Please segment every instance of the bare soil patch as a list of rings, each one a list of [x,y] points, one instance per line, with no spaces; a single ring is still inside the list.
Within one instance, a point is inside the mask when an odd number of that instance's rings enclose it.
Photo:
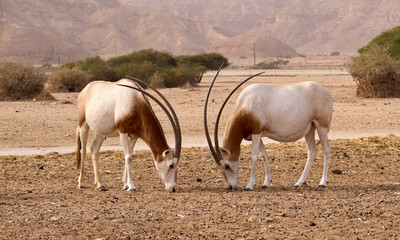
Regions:
[[[105,192],[96,190],[92,187],[93,175],[89,166],[85,183],[89,188],[82,190],[76,190],[77,178],[74,163],[74,155],[53,153],[33,156],[0,156],[0,211],[0,239],[191,239],[398,239],[400,226],[400,181],[399,177],[400,155],[400,137],[372,137],[355,140],[335,140],[331,142],[332,148],[328,188],[318,188],[322,167],[322,150],[311,170],[306,187],[292,188],[300,175],[306,160],[306,150],[304,142],[285,144],[267,144],[273,181],[273,185],[267,189],[260,188],[265,174],[260,162],[256,177],[257,186],[253,192],[242,191],[250,175],[249,157],[250,147],[244,145],[240,164],[239,181],[240,189],[236,191],[225,191],[222,177],[213,160],[200,156],[204,148],[186,148],[179,167],[178,191],[174,193],[166,192],[154,168],[150,151],[135,151],[133,163],[133,179],[138,190],[131,193],[122,190],[123,153],[119,151],[108,151],[101,153],[101,173],[103,182],[109,189]]]
[[[260,189],[264,176],[263,164],[259,161],[256,176],[256,186],[254,191],[248,192],[243,191],[250,174],[249,145],[243,145],[239,173],[239,191],[225,191],[222,177],[213,160],[200,155],[206,148],[192,146],[204,146],[202,109],[210,77],[206,78],[198,87],[186,89],[163,89],[162,91],[175,107],[182,126],[184,149],[178,172],[178,188],[176,193],[166,192],[155,170],[150,151],[145,150],[135,151],[132,165],[134,182],[138,190],[132,194],[122,190],[123,153],[119,151],[103,151],[100,156],[101,177],[108,190],[103,192],[93,189],[93,173],[90,161],[86,163],[85,185],[89,188],[76,190],[78,174],[75,170],[75,157],[73,153],[63,154],[56,152],[39,155],[15,156],[0,156],[0,239],[200,239],[338,239],[399,239],[400,219],[400,139],[399,135],[400,117],[400,99],[362,99],[355,97],[355,85],[349,76],[263,76],[252,81],[283,85],[308,80],[320,82],[330,90],[334,98],[334,115],[330,137],[335,138],[350,138],[375,135],[383,136],[394,134],[386,137],[366,137],[354,139],[339,139],[331,141],[331,158],[328,175],[329,181],[327,188],[317,188],[322,172],[322,150],[318,155],[307,180],[307,186],[296,188],[292,187],[300,176],[306,161],[307,151],[304,143],[266,143],[274,185],[267,189]],[[60,147],[74,147],[76,120],[76,93],[55,94],[56,102],[0,102],[0,149],[4,149]],[[210,128],[224,98],[237,82],[245,77],[223,77],[218,80],[216,88],[212,95],[209,115]],[[167,119],[157,107],[153,105],[168,136],[170,145],[174,147],[172,130]],[[227,106],[223,116],[220,132],[224,129],[228,116],[234,105],[236,94]],[[118,139],[107,139],[105,143],[109,145],[118,145]]]

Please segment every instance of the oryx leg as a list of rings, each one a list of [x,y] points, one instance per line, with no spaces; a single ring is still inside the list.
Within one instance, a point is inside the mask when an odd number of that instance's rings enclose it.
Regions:
[[[86,160],[86,149],[88,136],[89,130],[89,126],[85,123],[79,128],[78,132],[79,131],[78,133],[80,137],[81,145],[81,159],[79,172],[80,172],[78,179],[78,189],[81,189],[85,187],[82,184],[84,173],[84,167]]]
[[[126,189],[128,191],[133,191],[135,190],[135,186],[134,186],[131,175],[130,167],[132,156],[132,152],[131,145],[129,142],[129,138],[128,133],[120,133],[120,139],[123,150],[124,151],[125,161],[124,180],[124,189]]]
[[[327,175],[328,173],[328,166],[330,151],[330,146],[328,136],[328,128],[326,128],[318,126],[317,129],[319,135],[320,141],[321,144],[323,149],[324,163],[322,177],[319,184],[320,187],[326,187],[326,186],[328,179]]]
[[[262,186],[262,188],[268,187],[271,185],[272,179],[268,162],[267,152],[266,151],[265,146],[262,140],[260,138],[259,151],[264,161],[265,166],[265,170],[266,174],[264,182]]]
[[[122,180],[124,185],[123,188],[125,190],[129,189],[128,183],[127,179],[129,166],[125,160],[125,165],[124,169],[123,176]],[[132,154],[133,152],[133,150],[137,140],[137,138],[131,137],[129,139],[129,147]],[[133,186],[133,183],[132,184]]]
[[[308,149],[308,155],[306,164],[302,174],[300,178],[295,184],[294,186],[297,187],[301,186],[306,180],[307,177],[311,168],[311,166],[317,154],[317,147],[315,139],[315,129],[314,122],[313,124],[312,122],[310,131],[305,135],[305,139]]]
[[[253,134],[252,137],[252,141],[251,160],[251,173],[249,183],[246,185],[245,190],[248,191],[253,190],[253,186],[256,184],[255,179],[256,164],[258,156],[259,148],[261,140],[261,134]]]
[[[100,148],[102,144],[104,141],[104,137],[100,135],[96,134],[95,138],[90,148],[90,151],[92,155],[92,159],[94,172],[94,185],[95,185],[97,189],[105,189],[105,186],[101,183],[99,175],[98,159]]]

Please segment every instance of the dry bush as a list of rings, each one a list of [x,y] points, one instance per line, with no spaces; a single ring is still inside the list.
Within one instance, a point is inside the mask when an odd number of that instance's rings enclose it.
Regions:
[[[40,69],[36,68],[32,65],[26,64],[22,64],[10,62],[0,62],[0,100],[14,100],[29,99],[38,98],[43,99],[49,96],[43,92],[44,86],[47,78],[44,72]]]
[[[400,97],[400,60],[397,60],[390,57],[386,49],[375,45],[377,46],[370,47],[368,51],[364,52],[350,62],[347,66],[353,78],[357,85],[357,96],[364,97],[379,97],[383,98],[388,97]]]
[[[149,85],[155,88],[163,88],[165,87],[163,78],[160,76],[159,72],[155,72],[150,78],[149,81],[150,81]]]
[[[79,92],[89,83],[90,79],[90,75],[87,73],[81,70],[77,67],[70,68],[60,68],[54,71],[50,76],[48,82],[48,90],[51,92]]]

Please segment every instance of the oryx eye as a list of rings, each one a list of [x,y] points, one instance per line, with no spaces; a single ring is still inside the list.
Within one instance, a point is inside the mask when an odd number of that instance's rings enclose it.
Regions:
[[[172,169],[173,167],[174,169],[174,164],[171,164],[169,167]]]

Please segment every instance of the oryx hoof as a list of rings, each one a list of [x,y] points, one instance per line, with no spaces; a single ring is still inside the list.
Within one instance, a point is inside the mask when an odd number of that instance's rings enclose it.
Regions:
[[[262,184],[261,188],[265,189],[270,187],[267,185],[263,185]]]
[[[87,188],[84,186],[78,186],[77,189],[81,190]]]
[[[326,188],[326,185],[319,185],[320,188]]]
[[[128,190],[129,187],[128,186],[124,186],[122,190]]]
[[[101,187],[97,187],[97,190],[103,191],[107,191],[108,189],[104,186],[99,186]]]
[[[246,188],[243,190],[248,191],[253,191],[255,189],[251,188]]]
[[[132,192],[136,191],[136,188],[129,188],[125,191]]]

